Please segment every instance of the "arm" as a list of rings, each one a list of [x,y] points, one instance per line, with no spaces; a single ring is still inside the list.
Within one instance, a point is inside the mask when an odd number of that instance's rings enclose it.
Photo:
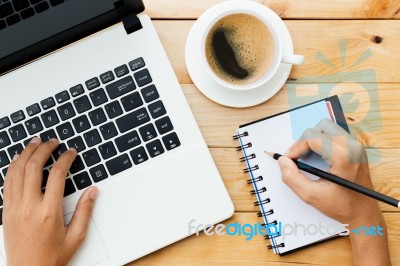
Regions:
[[[283,181],[304,201],[328,216],[345,224],[349,224],[349,230],[363,226],[380,226],[384,228],[382,236],[371,236],[351,234],[350,238],[353,250],[353,260],[355,265],[390,265],[390,258],[388,248],[386,225],[378,205],[375,200],[322,179],[313,181],[303,175],[291,159],[296,159],[309,151],[313,151],[321,155],[329,164],[331,173],[372,189],[372,183],[370,177],[367,156],[364,148],[359,142],[340,127],[329,120],[322,120],[315,128],[307,130],[299,140],[278,160],[281,168]]]
[[[71,149],[63,153],[51,169],[45,193],[41,192],[42,176],[42,170],[49,157],[59,144],[56,138],[42,144],[39,138],[34,138],[20,155],[15,155],[10,165],[5,179],[4,190],[4,212],[3,216],[5,248],[7,259],[7,265],[66,265],[85,238],[91,213],[97,193],[97,188],[89,188],[82,194],[72,219],[69,225],[64,226],[63,215],[63,195],[66,177],[69,169],[76,156],[76,151]]]

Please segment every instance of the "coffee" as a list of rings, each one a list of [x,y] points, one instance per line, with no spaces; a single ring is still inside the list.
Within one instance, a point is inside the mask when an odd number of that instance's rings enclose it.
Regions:
[[[224,17],[215,23],[210,30],[206,39],[205,48],[206,58],[209,66],[218,77],[227,82],[239,85],[243,85],[253,83],[262,77],[274,63],[275,49],[275,45],[272,34],[268,28],[261,20],[254,16],[247,14],[238,13]]]

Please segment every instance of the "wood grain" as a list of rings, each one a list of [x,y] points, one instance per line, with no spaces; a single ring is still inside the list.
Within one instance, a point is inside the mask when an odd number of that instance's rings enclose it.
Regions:
[[[332,95],[340,95],[344,111],[352,133],[366,146],[378,148],[400,148],[400,124],[399,120],[400,112],[400,107],[398,103],[400,99],[400,84],[372,84],[376,88],[368,88],[369,84],[345,83],[336,84],[288,84],[275,96],[268,101],[255,107],[242,109],[228,108],[215,103],[207,98],[193,85],[182,85],[183,90],[209,147],[235,147],[239,144],[231,139],[239,125],[278,113],[300,105],[305,104]],[[326,92],[320,90],[325,89],[325,85],[332,89]],[[352,94],[353,99],[349,101],[348,94]]]
[[[301,251],[280,257],[266,248],[267,242],[260,236],[254,237],[251,241],[246,241],[244,236],[207,236],[201,234],[198,236],[193,236],[172,245],[134,262],[128,265],[240,265],[276,265],[280,266],[297,264],[302,265],[351,265],[352,258],[350,242],[347,236],[336,239],[310,247]],[[400,265],[400,213],[385,213],[384,215],[387,225],[390,251],[393,265]],[[242,224],[248,223],[253,224],[260,222],[254,213],[235,213],[235,215],[223,224],[238,222]]]
[[[398,65],[400,58],[400,48],[397,37],[400,30],[400,20],[374,20],[362,21],[356,20],[352,21],[348,20],[341,21],[331,20],[297,20],[293,21],[285,21],[293,39],[295,53],[305,55],[305,65],[293,67],[290,78],[293,82],[302,83],[343,82],[400,82],[400,69]],[[194,21],[161,20],[163,21],[154,21],[155,26],[180,83],[185,84],[191,84],[192,82],[187,72],[184,55],[186,38]],[[375,39],[380,36],[380,43]],[[323,56],[327,60],[322,60]],[[341,53],[341,44],[343,48]]]
[[[338,19],[390,18],[400,18],[400,1],[396,0],[354,0],[350,1],[344,0],[320,1],[310,0],[257,0],[256,2],[262,3],[276,12],[280,17],[288,19],[327,19],[331,18]],[[210,7],[227,0],[206,0],[198,1],[176,0],[169,1],[151,0],[144,0],[146,8],[146,12],[154,18],[163,19],[169,18],[182,19],[192,19],[197,18]]]

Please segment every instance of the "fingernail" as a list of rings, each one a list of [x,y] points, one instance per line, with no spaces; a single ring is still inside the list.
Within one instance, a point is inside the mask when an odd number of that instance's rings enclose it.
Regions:
[[[20,155],[19,154],[15,154],[13,157],[13,160],[17,160]]]
[[[71,151],[76,152],[78,151],[74,148],[72,147],[67,150]]]
[[[51,138],[50,141],[57,143],[60,141],[56,138]]]
[[[92,189],[92,191],[91,191],[89,196],[90,196],[91,199],[95,200],[96,199],[98,195],[98,192],[97,187],[96,189]]]
[[[30,143],[35,144],[37,144],[41,142],[41,140],[37,137],[35,137],[31,139]]]
[[[287,166],[288,162],[288,158],[284,156],[283,156],[279,158],[278,162],[281,167],[283,167]]]

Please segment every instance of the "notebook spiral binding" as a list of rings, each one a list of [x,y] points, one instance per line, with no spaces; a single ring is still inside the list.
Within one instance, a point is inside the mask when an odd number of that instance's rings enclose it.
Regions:
[[[249,133],[246,131],[241,134],[238,134],[232,137],[235,140],[240,140],[241,144],[240,146],[236,147],[236,151],[245,151],[243,150],[253,147],[251,142],[245,143],[247,144],[242,144],[242,138],[248,137]],[[260,175],[258,177],[251,178],[246,181],[247,184],[252,184],[256,188],[258,187],[255,184],[263,180],[265,178]],[[256,155],[253,153],[248,155],[244,152],[245,156],[241,157],[239,162],[247,162],[247,163],[251,160],[256,159]],[[268,211],[259,211],[256,216],[265,218],[275,213],[273,209],[269,209]],[[251,166],[248,164],[246,165],[250,166],[244,169],[243,168],[243,172],[252,174],[259,169],[258,165]],[[249,191],[251,195],[255,195],[267,192],[267,187],[262,187],[260,188]],[[268,198],[259,201],[257,196],[257,201],[254,202],[254,206],[266,205],[270,203],[272,199]],[[281,243],[272,245],[268,245],[268,249],[276,249],[285,247],[285,243]],[[269,224],[273,224],[277,225],[277,220],[266,223],[262,223],[261,226],[266,226]],[[276,236],[272,236],[266,235],[263,239],[270,240],[281,235]],[[265,222],[268,219],[264,219]]]

